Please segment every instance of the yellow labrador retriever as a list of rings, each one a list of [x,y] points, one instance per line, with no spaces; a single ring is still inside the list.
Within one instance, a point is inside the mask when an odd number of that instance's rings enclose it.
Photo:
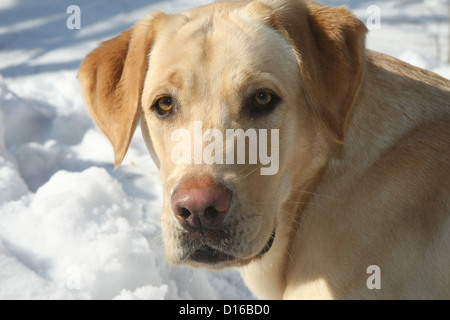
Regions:
[[[307,0],[253,0],[216,3],[177,14],[154,11],[116,38],[103,43],[84,59],[79,74],[86,103],[95,121],[113,145],[116,166],[121,164],[139,120],[151,156],[159,168],[164,188],[164,206],[161,219],[167,259],[172,263],[215,269],[239,267],[247,284],[257,297],[270,299],[353,298],[450,298],[450,82],[434,74],[365,48],[366,26],[343,7],[331,7]]]

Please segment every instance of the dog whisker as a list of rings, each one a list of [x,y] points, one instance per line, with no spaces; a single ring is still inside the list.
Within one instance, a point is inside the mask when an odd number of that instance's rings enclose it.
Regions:
[[[250,167],[250,164],[246,164],[244,168],[235,175],[240,176],[246,169]]]
[[[263,167],[263,165],[260,165],[258,166],[248,173],[248,174],[243,177],[246,178],[257,170]]]

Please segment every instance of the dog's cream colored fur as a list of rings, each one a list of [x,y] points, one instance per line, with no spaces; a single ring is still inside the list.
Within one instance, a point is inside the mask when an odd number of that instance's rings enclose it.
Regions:
[[[187,263],[193,266],[217,269],[238,266],[251,290],[260,298],[288,299],[333,298],[450,298],[450,82],[436,75],[414,67],[388,56],[365,49],[366,27],[345,8],[323,6],[313,1],[289,0],[256,0],[239,2],[220,2],[173,15],[158,11],[150,13],[131,29],[102,44],[85,59],[79,73],[86,102],[93,117],[114,147],[116,167],[121,163],[139,119],[150,154],[159,167],[165,195],[162,223],[167,259],[175,264]],[[171,160],[171,133],[179,127],[192,131],[192,122],[202,121],[204,129],[263,128],[280,130],[280,171],[274,176],[259,176],[258,165],[175,165]],[[185,178],[209,175],[232,190],[233,198],[224,226],[229,236],[206,240],[208,245],[235,257],[234,261],[208,265],[189,260],[189,255],[197,247],[173,217],[170,202],[171,193]],[[244,98],[261,88],[271,90],[281,97],[281,103],[269,114],[255,118],[242,108]],[[161,94],[171,95],[176,104],[176,113],[169,119],[159,119],[151,107]],[[380,266],[381,289],[369,289],[366,284],[367,268],[372,265]],[[260,258],[260,253],[274,232],[275,236],[271,249]]]

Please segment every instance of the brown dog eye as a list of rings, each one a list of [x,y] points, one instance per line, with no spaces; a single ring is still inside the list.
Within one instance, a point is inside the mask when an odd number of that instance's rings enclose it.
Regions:
[[[172,113],[173,107],[173,101],[172,97],[168,96],[163,96],[157,100],[153,106],[157,113],[159,117],[164,117]]]
[[[266,89],[259,89],[250,96],[245,102],[246,107],[251,113],[251,114],[256,116],[266,114],[272,112],[281,100],[277,95],[270,90]]]
[[[258,90],[255,95],[255,104],[262,107],[269,105],[273,98],[273,94],[270,91],[266,90]]]

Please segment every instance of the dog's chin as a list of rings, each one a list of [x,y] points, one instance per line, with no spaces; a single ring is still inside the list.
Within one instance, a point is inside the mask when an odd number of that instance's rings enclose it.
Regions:
[[[202,246],[190,254],[185,261],[185,263],[193,267],[198,267],[216,270],[221,269],[228,267],[232,267],[241,265],[245,263],[243,259],[237,258],[237,257],[214,248],[209,246]]]
[[[238,267],[243,266],[251,262],[256,259],[261,259],[266,253],[270,251],[275,237],[275,232],[273,232],[261,250],[257,254],[249,255],[249,257],[239,257],[229,253],[220,250],[207,245],[202,246],[194,251],[186,258],[184,262],[189,265],[193,267],[207,268],[208,269],[217,270],[229,267]]]

